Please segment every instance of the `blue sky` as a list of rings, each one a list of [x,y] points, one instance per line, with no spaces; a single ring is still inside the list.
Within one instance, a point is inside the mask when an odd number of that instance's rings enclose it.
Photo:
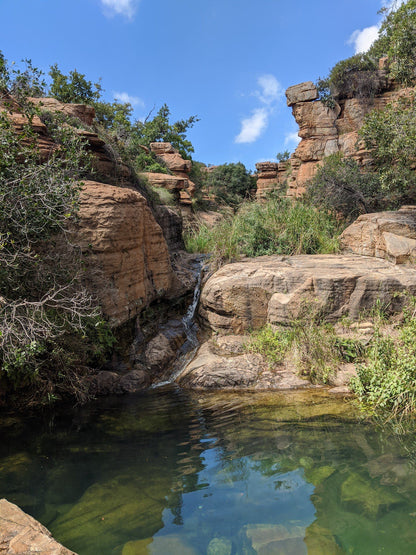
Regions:
[[[145,117],[152,108],[167,103],[175,120],[197,114],[200,120],[188,134],[195,148],[194,158],[209,164],[241,161],[252,170],[257,161],[273,159],[278,151],[295,149],[297,127],[285,100],[284,90],[291,85],[325,76],[336,62],[368,47],[377,32],[380,16],[376,13],[388,0],[222,0],[0,0],[0,19],[2,23],[0,47],[9,62],[31,57],[34,65],[46,71],[55,62],[65,73],[75,68],[94,81],[101,77],[106,99],[133,99],[136,118]]]

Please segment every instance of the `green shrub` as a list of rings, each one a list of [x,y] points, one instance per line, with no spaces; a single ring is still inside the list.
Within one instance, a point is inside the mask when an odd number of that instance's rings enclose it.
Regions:
[[[386,208],[390,206],[389,202],[380,186],[380,179],[378,174],[363,171],[355,160],[344,156],[340,152],[324,158],[323,164],[319,166],[316,173],[307,185],[307,191],[306,198],[315,205],[341,215],[347,221],[351,221],[357,218],[362,213],[378,211],[377,209]]]
[[[409,307],[404,312],[404,321],[397,332],[398,338],[393,337],[390,330],[384,331],[381,325],[377,326],[375,335],[366,353],[366,361],[358,367],[357,377],[351,381],[351,387],[363,405],[375,412],[398,416],[403,416],[414,414],[416,410],[416,324],[415,311],[416,299],[411,297]]]
[[[271,368],[284,363],[296,368],[299,374],[307,377],[314,382],[327,384],[331,376],[335,374],[340,364],[357,360],[362,357],[363,347],[357,340],[340,338],[336,334],[333,326],[324,322],[313,303],[304,303],[299,316],[288,326],[267,326],[260,330],[253,332],[246,348],[250,351],[262,354],[268,362]]]
[[[214,168],[207,174],[204,185],[209,193],[213,194],[219,202],[235,208],[241,204],[243,200],[250,198],[255,191],[256,187],[256,181],[241,162],[220,165]]]
[[[212,253],[215,259],[220,262],[234,259],[241,255],[253,257],[263,255],[280,254],[285,255],[331,253],[336,252],[338,248],[337,238],[340,231],[340,225],[330,213],[324,210],[318,210],[311,205],[301,201],[296,202],[283,198],[272,198],[263,204],[255,202],[247,202],[243,204],[235,215],[226,215],[223,221],[211,228],[202,226],[197,230],[186,235],[185,240],[188,249],[192,251]]]

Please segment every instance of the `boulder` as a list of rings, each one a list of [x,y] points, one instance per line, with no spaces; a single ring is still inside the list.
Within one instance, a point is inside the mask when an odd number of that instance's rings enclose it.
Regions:
[[[51,533],[43,526],[33,518],[25,513],[15,505],[9,502],[5,499],[0,499],[0,554],[11,555],[35,553],[39,555],[77,555],[64,547],[53,539]]]
[[[340,240],[341,246],[344,252],[387,259],[396,264],[414,264],[416,260],[416,206],[403,206],[401,210],[367,214],[362,215],[342,233]]]
[[[77,227],[74,232],[74,242],[80,246],[87,260],[95,270],[91,278],[93,286],[105,314],[109,318],[112,325],[121,325],[140,313],[142,308],[154,300],[168,294],[176,279],[171,264],[167,245],[162,232],[144,198],[138,191],[130,188],[123,188],[86,180],[81,193]]]
[[[189,173],[192,167],[192,162],[189,160],[184,160],[177,150],[169,143],[154,142],[150,144],[150,150],[158,157],[162,159],[168,169],[174,173],[179,172]]]
[[[316,100],[318,97],[318,92],[316,87],[312,81],[308,81],[300,84],[289,87],[286,91],[287,105],[292,106],[297,103]]]
[[[372,308],[377,301],[385,304],[392,313],[401,310],[405,300],[394,294],[401,291],[416,295],[416,269],[396,266],[385,260],[354,255],[301,255],[292,257],[266,256],[226,265],[209,278],[202,291],[199,313],[203,326],[221,334],[235,333],[240,334],[247,330],[262,328],[266,323],[288,325],[307,310],[318,310],[330,321],[335,321],[345,314],[356,320],[364,310]]]

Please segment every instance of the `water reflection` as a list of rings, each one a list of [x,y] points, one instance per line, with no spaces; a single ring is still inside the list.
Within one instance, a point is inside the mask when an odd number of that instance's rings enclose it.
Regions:
[[[60,541],[81,555],[192,554],[226,555],[233,554],[411,553],[416,551],[416,474],[414,470],[414,437],[398,436],[360,420],[348,403],[331,399],[319,392],[301,392],[294,394],[195,394],[173,389],[159,389],[142,396],[131,396],[53,414],[34,415],[29,419],[3,415],[0,426],[0,495],[17,504],[44,523]]]

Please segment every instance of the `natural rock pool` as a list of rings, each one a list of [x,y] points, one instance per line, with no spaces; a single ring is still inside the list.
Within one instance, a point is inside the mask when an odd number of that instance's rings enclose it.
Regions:
[[[407,554],[416,552],[416,440],[413,433],[397,435],[390,426],[382,428],[362,420],[353,407],[344,400],[337,400],[320,391],[290,393],[198,394],[169,387],[156,389],[145,394],[98,401],[88,406],[22,417],[2,414],[0,424],[0,495],[17,504],[48,527],[58,541],[82,555],[136,555],[148,553],[168,555],[209,554],[370,554],[374,553]]]

